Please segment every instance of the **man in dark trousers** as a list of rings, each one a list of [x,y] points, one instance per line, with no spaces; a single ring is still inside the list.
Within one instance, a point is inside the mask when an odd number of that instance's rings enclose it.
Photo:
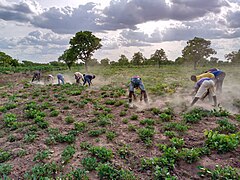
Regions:
[[[33,75],[32,82],[35,80],[40,81],[40,77],[41,75],[40,71],[35,71]]]
[[[205,72],[209,72],[213,74],[214,74],[216,81],[216,92],[221,93],[222,93],[222,87],[224,79],[226,75],[226,73],[221,70],[220,70],[216,68],[212,68],[207,71]]]
[[[83,87],[86,83],[87,82],[89,86],[89,88],[92,83],[91,81],[93,81],[91,80],[95,78],[95,75],[83,74],[84,82],[83,83]]]
[[[129,103],[132,103],[132,98],[133,96],[135,101],[136,99],[136,97],[134,93],[134,88],[138,89],[139,87],[141,91],[140,101],[142,101],[142,95],[144,98],[144,100],[147,104],[148,100],[148,99],[146,91],[143,83],[142,82],[141,78],[138,76],[133,76],[131,79],[129,87]]]

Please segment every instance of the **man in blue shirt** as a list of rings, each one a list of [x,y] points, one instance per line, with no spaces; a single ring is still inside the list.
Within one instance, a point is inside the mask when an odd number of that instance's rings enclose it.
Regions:
[[[142,95],[144,98],[144,100],[147,104],[148,100],[148,99],[146,91],[143,83],[142,82],[141,78],[138,76],[133,76],[131,79],[131,81],[129,87],[129,103],[132,103],[132,97],[133,95],[135,101],[136,99],[136,97],[134,93],[134,88],[138,89],[139,87],[141,91],[140,101],[142,101]]]
[[[95,78],[95,75],[89,75],[83,74],[84,79],[83,86],[87,83],[85,82],[87,82],[89,86],[89,88],[92,83],[91,81],[93,81],[91,80]]]
[[[209,72],[213,74],[214,74],[214,75],[216,79],[216,91],[220,93],[222,93],[222,89],[223,81],[226,75],[226,73],[221,70],[220,70],[216,68],[212,68],[207,71],[205,72]]]
[[[58,83],[60,86],[61,83],[64,84],[64,76],[63,75],[59,73],[60,74],[57,74]]]
[[[32,79],[32,83],[34,80],[40,81],[40,77],[41,75],[40,71],[35,71]]]

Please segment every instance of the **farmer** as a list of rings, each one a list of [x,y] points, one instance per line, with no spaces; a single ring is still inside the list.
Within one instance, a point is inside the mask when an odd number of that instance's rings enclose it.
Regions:
[[[64,84],[64,76],[63,75],[59,73],[58,75],[57,73],[58,84],[60,85],[62,81],[62,84]]]
[[[51,83],[53,83],[54,78],[53,75],[49,74],[47,77],[47,81]]]
[[[75,72],[74,75],[75,79],[77,84],[81,84],[80,82],[81,78],[83,81],[83,74],[82,74],[79,72]]]
[[[222,93],[222,89],[223,81],[226,75],[226,73],[221,70],[220,70],[216,68],[212,68],[207,71],[206,72],[214,74],[214,75],[216,79],[216,90],[218,93]]]
[[[192,81],[196,82],[202,78],[215,78],[214,74],[213,74],[210,72],[205,72],[205,73],[198,75],[192,75],[191,78]]]
[[[201,78],[201,79],[197,81],[194,87],[194,89],[192,93],[191,94],[191,95],[195,94],[193,101],[191,102],[191,106],[193,106],[198,100],[199,99],[203,99],[209,94],[211,96],[212,96],[214,103],[213,107],[217,106],[217,100],[214,88],[215,84],[214,80],[210,78]]]
[[[35,71],[33,75],[32,82],[35,80],[40,81],[40,77],[41,75],[40,71]]]
[[[142,82],[141,78],[138,76],[133,76],[131,79],[129,87],[129,103],[132,103],[132,97],[133,95],[135,101],[136,99],[136,97],[134,93],[134,88],[138,89],[139,87],[141,91],[140,101],[142,101],[142,96],[144,96],[144,100],[147,104],[148,100],[148,99],[144,85]]]
[[[89,86],[89,88],[92,83],[91,81],[93,81],[91,80],[95,78],[95,75],[93,75],[83,74],[84,79],[83,86],[87,83],[85,82],[87,82]]]

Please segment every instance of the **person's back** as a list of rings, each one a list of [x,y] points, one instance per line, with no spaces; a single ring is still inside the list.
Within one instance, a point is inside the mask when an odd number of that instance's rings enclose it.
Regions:
[[[94,76],[96,75],[84,74],[83,73],[84,81],[83,85],[87,84],[85,83],[88,82],[89,88],[92,83],[92,80],[96,77]]]
[[[32,82],[35,80],[40,81],[40,77],[41,75],[40,71],[35,71],[33,74]]]
[[[60,72],[58,75],[57,73],[58,83],[59,84],[61,84],[61,81],[63,85],[64,83],[64,77]]]
[[[205,73],[204,73],[196,76],[197,81],[203,78],[214,78],[215,77],[213,73],[209,72]]]

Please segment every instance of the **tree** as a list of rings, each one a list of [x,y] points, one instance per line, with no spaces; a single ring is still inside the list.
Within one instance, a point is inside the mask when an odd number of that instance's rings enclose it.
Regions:
[[[111,61],[107,58],[105,58],[100,61],[101,65],[106,66],[108,66],[110,62]]]
[[[90,58],[88,62],[88,65],[91,66],[95,66],[100,64],[96,58]]]
[[[156,50],[154,54],[151,55],[151,59],[155,62],[157,62],[159,67],[160,67],[161,62],[164,61],[168,61],[168,59],[164,50],[161,48],[160,50]]]
[[[77,60],[77,56],[76,52],[72,49],[71,48],[66,50],[65,50],[63,54],[58,58],[58,61],[62,61],[66,63],[70,71],[73,64],[74,65]]]
[[[119,61],[118,59],[118,64],[121,65],[128,65],[129,63],[129,62],[128,58],[124,55],[122,54],[120,57]]]
[[[233,51],[230,53],[225,55],[225,59],[226,59],[232,63],[235,64],[240,63],[240,49],[237,51]]]
[[[85,63],[85,68],[88,73],[88,64],[91,57],[95,51],[96,50],[100,48],[101,48],[102,45],[100,43],[101,39],[98,38],[91,33],[93,32],[85,31],[80,31],[79,33],[78,31],[72,39],[70,39],[70,49],[74,49],[72,50],[77,54],[77,58],[81,60]]]
[[[0,51],[0,65],[4,67],[7,66],[11,65],[11,63],[14,63],[14,59],[10,56],[6,54],[5,53]]]
[[[145,58],[141,52],[137,52],[136,54],[135,52],[131,61],[132,64],[134,65],[138,65],[138,66],[143,63],[143,62],[145,59]]]
[[[187,46],[182,50],[182,54],[183,58],[194,63],[194,69],[196,69],[198,63],[209,57],[210,55],[215,54],[216,54],[216,51],[214,49],[210,48],[211,42],[212,41],[208,41],[202,38],[195,37],[194,39],[190,40],[187,42]]]

